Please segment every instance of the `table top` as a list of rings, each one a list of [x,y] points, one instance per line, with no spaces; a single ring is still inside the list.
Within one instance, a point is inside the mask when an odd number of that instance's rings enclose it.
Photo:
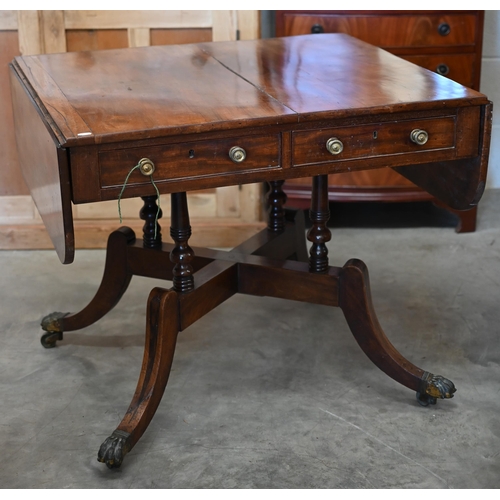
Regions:
[[[73,260],[74,240],[71,204],[117,199],[129,171],[145,156],[155,163],[154,178],[160,194],[375,168],[392,168],[455,209],[466,209],[477,204],[484,190],[491,128],[491,104],[484,95],[345,34],[318,34],[250,41],[218,42],[16,57],[10,66],[16,136],[22,173],[63,263]],[[124,197],[155,195],[150,179],[135,170],[130,177]],[[424,131],[427,137],[424,142],[415,141],[414,135]],[[235,149],[243,153],[238,160],[234,155]]]
[[[448,79],[405,61],[383,50],[344,34],[317,34],[251,41],[223,42],[79,52],[17,57],[14,63],[27,78],[42,106],[50,116],[49,122],[61,145],[67,146],[120,141],[209,131],[337,118],[369,113],[373,114],[445,106],[463,105],[464,99],[485,103],[485,96]]]

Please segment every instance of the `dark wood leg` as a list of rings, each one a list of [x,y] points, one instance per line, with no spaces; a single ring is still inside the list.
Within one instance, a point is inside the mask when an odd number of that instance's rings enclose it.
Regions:
[[[143,228],[143,244],[145,248],[161,248],[162,244],[161,232],[161,228],[158,222],[162,215],[162,211],[158,209],[157,200],[157,196],[146,196],[141,198],[144,202],[144,205],[140,212],[140,218],[145,221]]]
[[[327,226],[327,223],[330,217],[328,198],[328,175],[313,177],[311,208],[309,212],[312,226],[308,232],[307,238],[312,244],[310,251],[310,272],[321,273],[326,273],[328,269],[328,251],[326,244],[331,238],[331,233]]]
[[[304,262],[308,260],[308,255],[305,237],[305,222],[303,212],[292,209],[285,208],[287,197],[283,189],[284,181],[269,181],[270,189],[267,197],[268,211],[268,235],[261,234],[256,238],[252,238],[233,250],[233,252],[253,253],[254,255],[271,256],[275,258],[299,260]],[[257,251],[251,251],[250,246],[257,244]],[[265,243],[262,239],[262,236],[268,239]]]
[[[181,292],[188,292],[194,288],[193,268],[191,264],[194,257],[194,252],[188,244],[188,241],[191,235],[191,229],[188,210],[186,192],[171,193],[171,225],[170,234],[176,245],[170,253],[170,261],[174,263],[173,274],[173,280],[174,290]]]
[[[267,198],[268,204],[268,229],[274,232],[280,232],[284,230],[286,222],[285,217],[285,211],[284,207],[287,197],[283,189],[284,180],[281,180],[269,182],[270,187],[270,191]]]
[[[329,217],[326,176],[320,176],[313,179],[313,198],[310,211],[312,226],[307,236],[312,245],[308,260],[305,244],[303,214],[283,209],[284,198],[280,194],[281,182],[273,183],[269,227],[229,252],[201,248],[191,249],[188,242],[191,232],[185,192],[173,194],[171,233],[174,243],[161,243],[161,234],[154,224],[156,207],[153,197],[147,197],[142,214],[145,221],[144,241],[136,240],[132,230],[124,227],[110,235],[103,280],[95,297],[85,309],[76,314],[56,313],[44,319],[43,326],[52,337],[46,344],[55,344],[64,331],[75,330],[91,324],[103,316],[118,302],[133,275],[172,280],[173,290],[153,289],[148,300],[145,353],[140,377],[132,402],[120,425],[102,445],[97,458],[111,468],[119,466],[147,428],[158,406],[167,383],[176,344],[177,334],[236,293],[246,293],[341,307],[355,339],[372,362],[393,379],[416,392],[419,403],[425,406],[436,403],[437,398],[452,398],[455,391],[454,383],[441,376],[436,376],[417,367],[404,358],[387,339],[373,309],[366,266],[360,260],[351,260],[342,268],[329,266],[326,244],[332,236],[326,224]],[[289,260],[291,255],[298,260]]]
[[[89,304],[82,311],[73,314],[56,312],[44,317],[41,323],[42,329],[47,332],[41,338],[42,345],[47,348],[55,347],[58,340],[62,340],[64,331],[74,331],[88,326],[99,320],[117,304],[127,289],[131,279],[132,275],[127,264],[127,246],[135,240],[135,234],[130,228],[124,227],[111,233],[108,240],[105,267],[101,284],[96,294]]]
[[[436,403],[436,398],[451,398],[456,390],[454,384],[449,380],[441,376],[436,376],[417,367],[402,356],[390,342],[381,328],[372,304],[367,266],[360,260],[352,259],[345,264],[340,273],[339,304],[345,316],[351,330],[357,342],[365,353],[374,364],[392,378],[403,385],[417,392],[417,398],[420,403],[425,406]]]
[[[476,228],[477,214],[477,207],[471,208],[473,209],[462,211],[453,211],[459,218],[459,222],[455,229],[456,233],[462,233],[475,232]]]
[[[454,214],[459,218],[459,222],[455,228],[455,233],[462,233],[475,232],[476,228],[477,216],[477,206],[467,210],[456,210],[451,208],[438,200],[434,200],[433,204],[438,207],[446,210]]]
[[[133,447],[145,431],[154,415],[162,398],[169,376],[174,354],[179,327],[178,320],[179,301],[176,291],[154,288],[149,295],[147,313],[145,350],[141,372],[137,387],[130,406],[120,424],[110,437],[105,440],[98,453],[98,461],[105,463],[110,468],[120,467],[124,457]]]

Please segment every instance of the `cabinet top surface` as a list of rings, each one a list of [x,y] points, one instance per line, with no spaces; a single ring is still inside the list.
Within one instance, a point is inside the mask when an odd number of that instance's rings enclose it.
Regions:
[[[383,50],[343,34],[320,34],[248,41],[206,43],[171,46],[161,46],[16,57],[12,67],[27,88],[60,143],[67,146],[151,138],[156,137],[282,124],[365,115],[428,109],[441,109],[488,102],[485,96],[448,79],[405,61]]]

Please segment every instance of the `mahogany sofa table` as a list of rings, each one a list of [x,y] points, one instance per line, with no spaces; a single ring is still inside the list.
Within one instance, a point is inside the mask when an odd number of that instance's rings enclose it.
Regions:
[[[373,363],[396,381],[413,390],[423,405],[434,404],[437,398],[451,398],[456,390],[452,382],[413,365],[392,346],[379,324],[372,305],[367,268],[360,260],[351,259],[342,267],[329,267],[326,243],[330,240],[327,182],[329,173],[378,168],[393,168],[454,209],[467,209],[477,205],[485,186],[491,125],[491,103],[481,94],[344,34],[324,34],[251,41],[208,43],[18,57],[11,64],[13,102],[19,154],[23,173],[62,263],[71,263],[75,252],[71,204],[115,200],[121,196],[143,198],[144,236],[140,240],[125,226],[110,234],[103,280],[93,300],[80,313],[53,313],[42,320],[42,345],[52,348],[64,333],[91,325],[117,304],[134,274],[173,281],[171,289],[154,288],[148,297],[145,351],[140,378],[129,408],[119,426],[101,446],[97,460],[117,468],[147,428],[164,393],[175,349],[177,334],[237,292],[341,307],[355,339]],[[190,231],[186,191],[257,182],[269,182],[269,227],[230,252],[189,247]],[[284,179],[312,176],[311,227],[306,236],[312,245],[308,254],[302,215],[285,209]],[[160,193],[171,193],[171,243],[162,244],[155,185]]]

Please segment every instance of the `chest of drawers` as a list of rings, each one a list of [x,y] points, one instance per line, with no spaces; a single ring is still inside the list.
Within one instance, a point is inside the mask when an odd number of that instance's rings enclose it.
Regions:
[[[473,89],[479,91],[484,11],[311,11],[276,11],[276,36],[285,36],[315,33],[345,33],[377,46],[413,63],[435,72]],[[329,201],[370,201],[393,202],[434,200],[428,194],[391,169],[387,168],[360,172],[342,172],[329,177]],[[308,208],[311,194],[309,180],[305,179],[287,180],[285,188],[290,204],[302,208]],[[457,232],[474,232],[476,224],[476,208],[463,212],[455,212],[460,218]]]

